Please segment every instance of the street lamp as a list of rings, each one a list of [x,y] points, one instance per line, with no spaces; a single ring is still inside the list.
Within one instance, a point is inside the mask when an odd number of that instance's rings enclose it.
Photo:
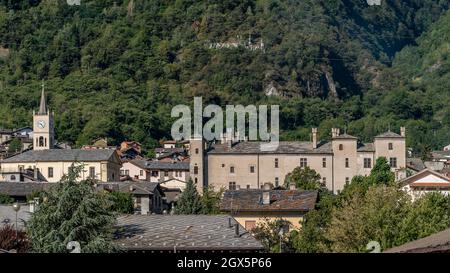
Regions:
[[[13,211],[14,209],[16,216],[15,214],[16,218],[15,221],[16,237],[16,243],[17,245],[18,229],[18,213],[20,209],[20,205],[17,201],[16,203],[14,203],[12,207],[13,207]]]

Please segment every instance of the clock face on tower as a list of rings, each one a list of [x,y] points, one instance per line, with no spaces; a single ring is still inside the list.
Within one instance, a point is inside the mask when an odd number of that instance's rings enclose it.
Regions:
[[[44,122],[46,121],[40,120],[37,122],[37,126],[41,129],[45,128],[46,123]]]

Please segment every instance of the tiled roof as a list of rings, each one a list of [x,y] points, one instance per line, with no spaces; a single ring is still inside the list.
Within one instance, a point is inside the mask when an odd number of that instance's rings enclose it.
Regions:
[[[422,159],[418,158],[408,158],[407,157],[406,162],[407,167],[412,169],[416,171],[421,171],[426,168],[426,167]]]
[[[189,162],[181,162],[177,161],[173,162],[150,161],[148,161],[146,165],[146,168],[150,170],[189,170]]]
[[[115,240],[118,245],[128,250],[224,250],[228,251],[251,250],[262,250],[262,245],[247,232],[243,227],[239,225],[239,236],[235,236],[235,228],[229,226],[229,220],[230,216],[224,215],[127,215],[118,218],[117,231],[115,234]],[[236,220],[232,219],[232,225]]]
[[[333,137],[333,139],[357,139],[357,137],[349,135],[350,134],[343,133],[345,134],[341,134],[337,136]]]
[[[402,185],[405,185],[413,183],[419,179],[428,175],[431,174],[447,182],[450,182],[450,178],[442,174],[430,169],[426,168],[421,171],[417,173],[403,179],[398,182]]]
[[[0,182],[0,193],[6,194],[12,196],[20,196],[24,197],[33,193],[33,192],[47,189],[56,184],[57,183],[39,182]]]
[[[94,150],[68,149],[52,149],[48,150],[44,150],[40,151],[33,150],[25,152],[3,160],[3,163],[30,162],[49,162],[62,161],[73,162],[78,161],[83,162],[104,161],[109,160],[115,151],[113,150],[102,149]]]
[[[242,189],[244,190],[227,191],[225,192],[220,205],[221,211],[297,211],[308,211],[314,209],[317,198],[317,191],[284,190],[270,190],[270,204],[264,205],[262,201],[263,189]]]
[[[359,152],[374,152],[375,150],[373,143],[360,143],[357,150]]]
[[[434,234],[427,237],[410,242],[403,245],[386,250],[385,253],[419,253],[442,252],[450,252],[450,228],[443,231]]]
[[[312,142],[300,141],[280,141],[278,146],[275,151],[261,151],[261,144],[264,144],[266,142],[257,142],[249,141],[247,142],[240,142],[233,144],[230,149],[226,144],[215,144],[212,148],[208,153],[211,154],[262,154],[266,153],[277,154],[297,154],[310,153],[315,154],[332,153],[331,144],[330,142],[323,143],[319,143],[317,148],[315,149],[312,148]]]
[[[404,138],[404,137],[396,133],[388,131],[389,132],[386,132],[376,136],[375,138]]]
[[[155,182],[151,182],[143,181],[139,182],[131,181],[126,181],[122,182],[102,182],[95,184],[97,185],[97,189],[101,189],[117,191],[130,193],[135,194],[140,194],[144,195],[153,194],[153,193],[158,186],[159,184]]]

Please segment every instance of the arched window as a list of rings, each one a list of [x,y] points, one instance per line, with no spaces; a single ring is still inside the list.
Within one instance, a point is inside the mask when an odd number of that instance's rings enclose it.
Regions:
[[[339,150],[343,150],[343,144],[339,144]]]
[[[42,137],[39,137],[39,145],[37,146],[41,147],[44,147],[44,137],[40,136]]]
[[[15,181],[16,179],[15,175],[11,175],[10,179],[11,181]]]

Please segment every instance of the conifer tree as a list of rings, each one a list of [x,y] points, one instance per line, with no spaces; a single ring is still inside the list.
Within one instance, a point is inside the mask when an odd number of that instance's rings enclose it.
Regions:
[[[192,180],[190,179],[187,184],[186,187],[181,195],[179,200],[175,209],[175,213],[178,214],[201,214],[203,208],[200,197],[194,184]]]
[[[47,191],[43,193],[43,200],[36,212],[34,212],[28,224],[27,231],[32,247],[33,251],[47,253],[59,253],[70,252],[67,248],[67,244],[72,241],[77,241],[81,247],[81,252],[86,253],[97,253],[114,252],[119,249],[112,242],[112,233],[115,222],[115,217],[114,213],[111,209],[112,203],[109,199],[95,192],[92,180],[76,181],[84,166],[73,164],[69,171],[68,175],[64,176],[61,181]]]

